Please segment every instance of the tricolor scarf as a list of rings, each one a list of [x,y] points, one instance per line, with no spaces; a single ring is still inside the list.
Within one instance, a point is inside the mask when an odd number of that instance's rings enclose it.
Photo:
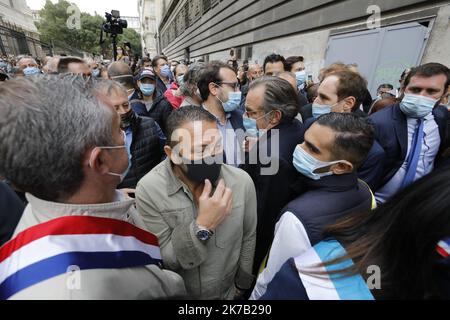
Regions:
[[[153,264],[161,266],[162,262],[160,250],[156,236],[127,222],[114,219],[89,216],[66,216],[36,225],[21,232],[14,238],[0,248],[0,299],[4,300],[27,288],[46,280],[68,272],[74,265],[78,270],[101,269],[115,269],[139,267]]]

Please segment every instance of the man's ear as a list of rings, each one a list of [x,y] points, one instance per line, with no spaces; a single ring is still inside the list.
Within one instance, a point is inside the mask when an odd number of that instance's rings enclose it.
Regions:
[[[110,169],[109,165],[107,165],[106,157],[108,156],[106,152],[103,150],[99,148],[95,148],[91,150],[93,151],[87,151],[86,154],[85,158],[87,163],[88,168],[100,174],[104,174],[109,173]]]
[[[212,95],[217,96],[218,94],[218,88],[216,84],[212,82],[208,85],[209,90]]]
[[[164,146],[164,151],[166,155],[169,159],[171,159],[172,153],[173,151],[171,147],[167,145]]]
[[[277,125],[281,122],[282,116],[282,112],[279,110],[274,110],[272,113],[271,117],[269,121],[270,124],[273,125]]]
[[[355,97],[351,97],[353,96],[349,97],[348,96],[345,100],[344,98],[344,106],[343,104],[344,112],[346,113],[350,113],[359,106],[355,106],[356,102],[356,101]]]
[[[333,174],[337,175],[341,175],[346,174],[353,172],[354,168],[354,167],[350,162],[346,161],[341,161],[343,162],[340,162],[331,166],[330,171],[334,173]]]

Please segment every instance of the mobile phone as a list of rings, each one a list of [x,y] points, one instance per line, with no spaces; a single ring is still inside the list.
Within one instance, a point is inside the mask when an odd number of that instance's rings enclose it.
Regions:
[[[308,81],[313,81],[313,76],[312,75],[308,75]]]

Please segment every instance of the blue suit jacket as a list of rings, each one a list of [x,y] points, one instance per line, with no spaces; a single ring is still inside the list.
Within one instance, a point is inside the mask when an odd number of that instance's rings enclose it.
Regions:
[[[383,171],[384,167],[385,153],[382,147],[375,140],[374,143],[368,154],[366,159],[359,168],[357,172],[358,177],[362,180],[367,183],[372,190],[376,190],[379,186]],[[302,134],[301,135],[301,143],[305,142],[304,141],[304,134],[311,126],[316,120],[315,118],[310,118],[305,121]]]
[[[400,168],[407,157],[408,139],[407,118],[400,108],[399,104],[395,104],[380,111],[368,117],[375,127],[375,133],[376,139],[385,152],[385,163],[380,182],[379,187],[384,186],[395,174]],[[446,129],[448,114],[448,110],[442,106],[438,106],[432,111],[438,126],[441,139],[440,149],[436,161],[439,157],[446,145]]]

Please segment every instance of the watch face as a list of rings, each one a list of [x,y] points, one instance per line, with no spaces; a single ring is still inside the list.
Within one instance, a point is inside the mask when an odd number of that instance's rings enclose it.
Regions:
[[[197,233],[197,238],[198,236],[199,240],[204,241],[208,240],[210,237],[210,235],[208,231],[206,230],[199,230]]]

